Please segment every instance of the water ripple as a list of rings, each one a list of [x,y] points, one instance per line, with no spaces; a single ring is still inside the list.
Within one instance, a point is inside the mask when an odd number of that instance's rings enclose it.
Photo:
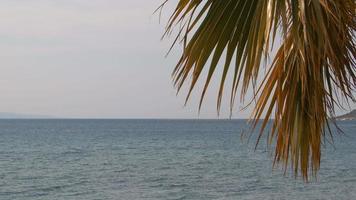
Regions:
[[[214,199],[292,199],[338,199],[343,200],[356,199],[356,135],[356,126],[347,122],[341,122],[340,127],[347,127],[346,133],[348,138],[336,139],[335,144],[337,150],[330,148],[324,149],[320,173],[317,180],[305,185],[301,179],[295,179],[289,174],[283,177],[283,170],[272,170],[271,152],[266,152],[264,147],[259,147],[259,151],[253,151],[254,144],[241,143],[239,130],[244,127],[245,121],[182,120],[8,120],[0,120],[0,200],[35,200],[39,199],[80,200],[91,200],[98,199],[111,200],[122,199],[127,200],[146,199],[150,200],[185,199],[199,200]]]

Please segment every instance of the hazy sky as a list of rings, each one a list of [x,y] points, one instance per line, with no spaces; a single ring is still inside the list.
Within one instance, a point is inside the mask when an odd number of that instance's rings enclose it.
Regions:
[[[0,112],[8,112],[49,115],[60,117],[137,118],[198,118],[196,95],[184,108],[184,92],[177,97],[173,87],[170,75],[177,60],[180,48],[176,48],[168,58],[163,57],[173,39],[160,41],[167,17],[163,16],[161,24],[158,23],[158,16],[152,13],[163,0],[137,0],[133,1],[121,0],[2,0],[0,8],[0,54],[1,58],[0,89]],[[216,118],[216,88],[212,87],[199,117],[203,118]],[[240,113],[238,103],[233,116],[237,118],[247,117],[250,109]],[[228,109],[225,105],[221,117],[228,117]],[[168,6],[163,13],[169,14],[172,8]],[[228,97],[223,103],[228,104]]]

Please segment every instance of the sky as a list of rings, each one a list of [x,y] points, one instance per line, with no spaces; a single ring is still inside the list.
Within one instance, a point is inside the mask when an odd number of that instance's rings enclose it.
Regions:
[[[0,8],[0,71],[0,112],[48,115],[58,117],[81,118],[217,118],[216,107],[217,79],[212,80],[213,85],[208,92],[207,97],[200,114],[198,114],[198,90],[194,94],[191,100],[184,106],[185,95],[184,91],[177,95],[171,79],[171,73],[179,57],[180,47],[175,48],[169,56],[165,57],[167,51],[173,41],[173,37],[160,40],[169,14],[174,6],[170,5],[164,8],[160,23],[158,14],[153,14],[154,10],[159,6],[162,0],[137,0],[133,1],[121,0],[2,0]],[[236,104],[233,114],[233,118],[248,118],[252,108],[241,110],[246,104]],[[220,118],[227,118],[229,114],[229,97],[227,92],[224,99]]]

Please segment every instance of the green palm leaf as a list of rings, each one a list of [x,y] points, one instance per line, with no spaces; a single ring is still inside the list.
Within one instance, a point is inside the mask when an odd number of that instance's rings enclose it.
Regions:
[[[231,96],[231,110],[238,91],[237,87],[241,84],[241,93],[243,98],[251,86],[257,90],[254,94],[257,103],[251,117],[257,122],[260,118],[264,118],[261,135],[273,113],[275,118],[269,138],[270,142],[276,140],[275,162],[284,162],[285,170],[289,162],[296,175],[300,171],[306,181],[310,170],[314,175],[318,171],[320,163],[320,146],[329,125],[328,118],[334,115],[335,106],[339,106],[339,98],[355,101],[352,93],[356,86],[355,67],[355,38],[356,18],[355,13],[356,5],[355,0],[214,0],[180,0],[168,23],[166,34],[171,33],[176,24],[181,24],[176,42],[181,38],[184,43],[184,51],[173,72],[173,77],[178,90],[192,77],[188,93],[187,100],[200,77],[204,68],[208,67],[208,72],[202,92],[199,106],[200,108],[211,79],[218,68],[218,61],[224,58],[225,62],[222,68],[222,75],[218,94],[217,107],[219,112],[223,92],[229,70],[233,73]],[[281,35],[282,41],[265,77],[260,85],[256,85],[261,65],[271,49],[277,35]]]

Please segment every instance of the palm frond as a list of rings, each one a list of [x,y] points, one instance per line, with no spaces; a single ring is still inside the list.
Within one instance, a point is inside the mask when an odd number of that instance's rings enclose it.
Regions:
[[[275,117],[270,136],[270,142],[276,139],[275,162],[284,162],[285,170],[290,162],[296,176],[300,170],[306,181],[310,170],[315,175],[320,165],[320,145],[329,125],[328,118],[333,116],[335,107],[339,105],[339,95],[346,100],[355,101],[352,93],[356,87],[355,66],[355,54],[356,3],[352,0],[287,0],[283,1],[277,0],[180,0],[167,25],[166,34],[170,33],[177,24],[181,24],[176,42],[181,37],[184,44],[184,51],[173,72],[173,76],[178,92],[191,75],[191,82],[187,96],[187,100],[200,77],[204,68],[208,67],[208,72],[201,95],[200,108],[211,79],[218,67],[218,63],[225,54],[225,63],[222,67],[222,73],[217,102],[217,108],[219,112],[227,74],[231,69],[233,74],[230,104],[231,110],[241,83],[241,97],[245,96],[252,82],[252,87],[258,89],[254,95],[257,101],[252,117],[256,122],[264,117],[260,136],[273,112]],[[262,83],[256,86],[261,64],[274,43],[279,31],[282,38],[282,42]]]

